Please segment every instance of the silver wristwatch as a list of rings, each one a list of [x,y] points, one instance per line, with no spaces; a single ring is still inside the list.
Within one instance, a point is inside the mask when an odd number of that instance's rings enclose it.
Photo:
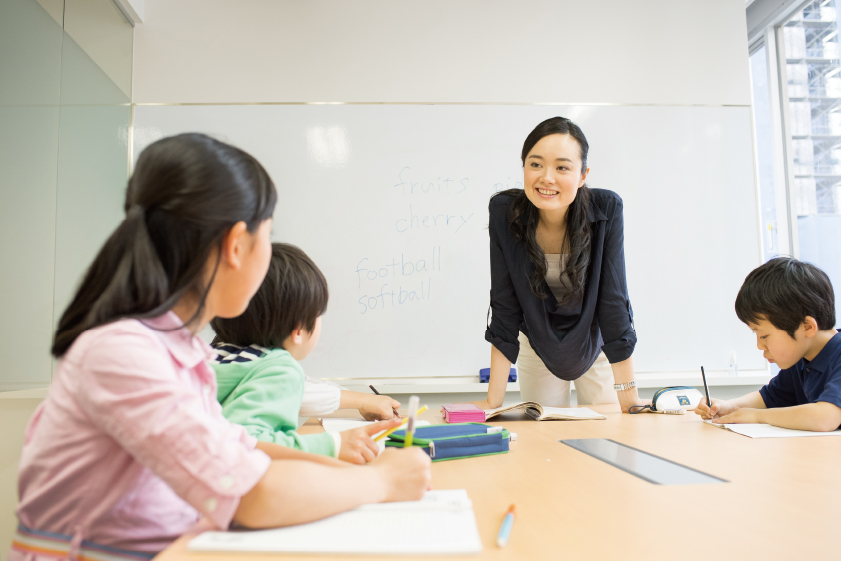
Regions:
[[[634,388],[636,387],[636,380],[632,380],[632,381],[626,383],[620,384],[616,384],[613,386],[615,391],[622,391]]]

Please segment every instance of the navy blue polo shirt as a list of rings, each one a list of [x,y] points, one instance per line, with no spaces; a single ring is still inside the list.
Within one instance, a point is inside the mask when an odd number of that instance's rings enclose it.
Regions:
[[[840,407],[840,334],[838,331],[811,362],[803,358],[790,368],[780,371],[767,385],[760,389],[761,396],[767,408],[786,407],[814,403],[821,401],[828,402]]]

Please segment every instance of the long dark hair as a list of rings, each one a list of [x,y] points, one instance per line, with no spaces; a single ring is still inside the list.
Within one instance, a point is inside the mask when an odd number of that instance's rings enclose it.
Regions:
[[[566,217],[566,229],[560,253],[568,255],[560,275],[561,284],[568,289],[559,304],[570,305],[579,302],[584,292],[591,251],[591,225],[588,217],[590,202],[590,191],[586,185],[582,185],[568,209]],[[548,298],[543,288],[547,272],[547,262],[544,254],[536,239],[539,211],[528,199],[523,189],[512,189],[503,193],[512,197],[509,213],[509,222],[510,230],[515,238],[524,245],[532,267],[529,279],[531,290],[535,296],[542,299]],[[530,151],[539,140],[553,134],[567,134],[578,142],[582,164],[580,173],[587,169],[588,143],[581,129],[570,120],[562,117],[554,117],[541,122],[527,137],[523,145],[521,158],[523,166]]]
[[[293,245],[284,243],[273,243],[269,268],[265,278],[243,314],[234,318],[216,318],[210,322],[216,334],[213,344],[228,343],[240,346],[258,345],[269,348],[283,348],[283,343],[295,329],[302,328],[309,332],[314,330],[317,319],[326,312],[329,297],[328,284],[322,272],[303,250]]]
[[[258,161],[244,151],[201,134],[191,133],[161,139],[147,147],[140,156],[127,188],[125,207],[126,217],[104,244],[88,270],[74,298],[62,316],[53,340],[52,355],[61,358],[82,332],[124,318],[151,318],[170,310],[186,294],[196,295],[199,305],[189,325],[202,315],[206,297],[216,271],[206,284],[203,280],[205,266],[214,249],[219,247],[226,232],[238,222],[244,221],[249,232],[255,232],[261,222],[272,216],[277,197],[275,187],[267,173]]]

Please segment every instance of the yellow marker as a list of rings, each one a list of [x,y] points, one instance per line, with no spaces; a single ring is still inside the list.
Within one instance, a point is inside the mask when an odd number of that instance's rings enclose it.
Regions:
[[[401,429],[408,421],[410,417],[405,417],[399,425],[381,434],[374,438],[374,441],[379,441],[387,437],[394,432]],[[420,408],[416,411],[416,416],[421,414],[427,410],[427,406],[425,405]]]

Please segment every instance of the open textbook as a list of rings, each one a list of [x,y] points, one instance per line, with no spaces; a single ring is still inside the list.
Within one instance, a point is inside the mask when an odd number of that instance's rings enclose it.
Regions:
[[[753,424],[749,423],[741,424],[722,424],[713,422],[710,420],[704,420],[705,423],[752,438],[775,438],[798,437],[840,436],[840,430],[825,432],[807,431],[784,428],[766,424]]]
[[[547,407],[534,402],[522,402],[515,404],[485,411],[487,420],[500,414],[516,410],[524,410],[525,413],[532,418],[539,421],[548,420],[601,420],[606,419],[606,417],[588,408],[583,407],[569,408]]]
[[[191,540],[188,546],[189,551],[332,554],[391,555],[477,554],[482,548],[472,504],[465,490],[430,490],[420,501],[371,504],[315,522],[278,529],[251,531],[206,532]]]

